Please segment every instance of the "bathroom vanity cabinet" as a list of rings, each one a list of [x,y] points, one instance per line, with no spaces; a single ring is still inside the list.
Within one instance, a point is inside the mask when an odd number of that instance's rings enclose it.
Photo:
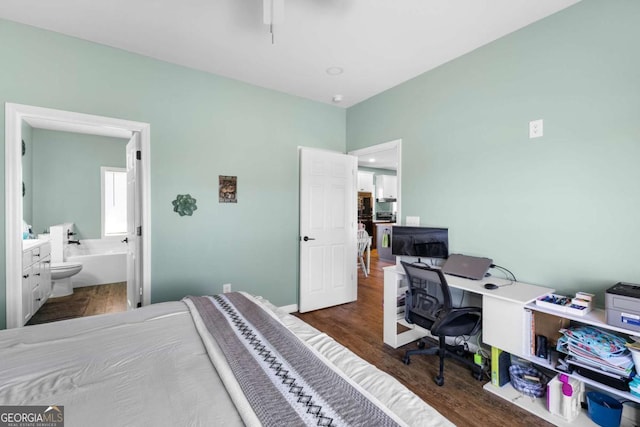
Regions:
[[[34,240],[32,241],[27,240],[23,242],[22,270],[22,324],[25,325],[37,310],[44,304],[51,294],[51,287],[52,283],[50,270],[51,256],[51,247],[50,242]]]

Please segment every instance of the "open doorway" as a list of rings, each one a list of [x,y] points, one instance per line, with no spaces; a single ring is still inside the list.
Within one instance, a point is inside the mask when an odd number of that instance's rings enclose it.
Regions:
[[[371,273],[376,268],[381,268],[396,262],[391,252],[390,237],[392,225],[400,221],[401,215],[401,139],[391,141],[352,151],[348,153],[357,157],[358,161],[358,211],[360,228],[364,228],[371,238],[369,269]],[[359,282],[364,277],[359,271]]]
[[[23,258],[23,220],[24,216],[23,197],[22,133],[27,124],[33,128],[118,138],[135,139],[138,145],[137,161],[139,190],[136,195],[139,220],[136,230],[136,251],[135,261],[139,272],[130,279],[136,285],[135,289],[127,289],[128,308],[150,304],[150,197],[149,188],[150,166],[149,162],[150,128],[149,124],[112,118],[24,105],[7,103],[5,114],[6,133],[5,137],[6,211],[6,314],[7,328],[23,326],[27,299],[22,278]]]
[[[23,217],[25,229],[29,231],[28,240],[23,240],[23,248],[33,244],[40,246],[39,267],[45,261],[49,261],[51,281],[41,278],[45,271],[39,271],[40,277],[31,278],[31,288],[36,290],[39,300],[32,300],[31,307],[27,304],[23,319],[30,325],[127,310],[127,245],[124,241],[127,231],[126,145],[130,139],[51,130],[31,127],[27,118],[23,126],[22,139],[25,143],[25,154],[22,161],[25,190],[23,197]],[[48,241],[51,252],[47,258],[45,246],[37,242]],[[23,260],[23,276],[30,273]],[[41,269],[31,267],[31,274]],[[22,286],[29,286],[29,277]]]

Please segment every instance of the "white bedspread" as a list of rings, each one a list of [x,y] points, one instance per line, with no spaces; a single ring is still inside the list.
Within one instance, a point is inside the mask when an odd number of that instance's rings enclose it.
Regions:
[[[214,369],[187,307],[183,302],[169,302],[151,305],[131,312],[77,319],[10,330],[0,331],[0,405],[65,405],[65,426],[237,426],[243,423],[216,370],[225,371],[222,365]],[[444,426],[452,424],[394,379],[356,356],[327,336],[298,319],[279,310],[262,298],[255,299],[270,311],[306,343],[387,406],[408,424],[414,426]]]
[[[0,405],[65,405],[65,426],[173,426],[242,425],[241,421],[210,362],[187,308],[181,301],[150,305],[142,309],[120,314],[89,317],[4,331],[0,332]]]

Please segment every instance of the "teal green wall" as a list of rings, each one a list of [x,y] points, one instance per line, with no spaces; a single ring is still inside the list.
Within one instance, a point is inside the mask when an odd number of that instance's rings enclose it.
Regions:
[[[223,283],[231,283],[233,288],[264,296],[278,306],[297,303],[298,268],[298,145],[345,151],[346,113],[344,109],[291,96],[202,72],[192,70],[115,49],[6,21],[0,19],[0,105],[9,102],[47,107],[151,123],[151,156],[152,302],[171,300],[187,295],[221,292]],[[238,176],[238,204],[218,204],[218,175]],[[177,195],[187,193],[198,199],[198,209],[192,217],[181,217],[173,212],[171,202]],[[5,326],[5,245],[0,245],[0,328]],[[0,190],[4,192],[4,174],[2,170]],[[4,152],[2,148],[0,165],[4,169]],[[0,235],[4,241],[5,231],[3,226]],[[0,134],[5,134],[2,120]]]
[[[32,173],[33,191],[33,229],[35,233],[43,233],[52,225],[73,221],[78,239],[101,239],[101,166],[126,168],[126,145],[128,141],[124,139],[73,133],[33,129],[33,169]]]
[[[496,263],[513,271],[519,280],[553,287],[568,295],[579,290],[598,292],[598,304],[603,305],[604,290],[618,281],[640,283],[640,53],[640,2],[633,0],[614,1],[584,0],[576,5],[507,36],[348,109],[347,118],[348,151],[402,138],[402,214],[420,216],[423,223],[448,225],[453,252],[492,257]],[[544,138],[528,139],[528,121],[544,118]]]

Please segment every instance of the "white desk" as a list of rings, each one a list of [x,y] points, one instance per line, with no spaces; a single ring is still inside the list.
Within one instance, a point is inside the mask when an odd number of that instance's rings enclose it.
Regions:
[[[512,281],[495,277],[491,277],[478,281],[447,275],[445,276],[450,287],[482,295],[483,314],[482,318],[483,340],[486,344],[493,346],[514,354],[522,354],[525,347],[524,339],[526,327],[524,307],[529,303],[546,294],[555,291],[550,288],[518,282],[493,290],[484,289],[484,283],[494,283],[498,285],[506,285]],[[405,272],[400,265],[384,267],[384,280],[383,339],[386,344],[396,348],[427,335],[424,329],[412,324],[407,324],[397,312],[397,302],[398,290],[404,287]],[[410,329],[401,333],[397,333],[398,323]]]
[[[482,296],[482,336],[484,343],[530,360],[537,364],[545,364],[530,355],[530,342],[524,337],[530,337],[531,325],[526,316],[527,311],[541,311],[580,322],[640,337],[638,332],[615,327],[604,324],[604,313],[600,310],[596,310],[583,317],[560,313],[535,305],[534,301],[539,297],[555,290],[550,288],[518,282],[493,290],[484,289],[484,283],[509,284],[509,280],[492,277],[477,281],[446,275],[447,281],[451,288],[455,288],[474,293]],[[402,315],[397,315],[397,298],[399,290],[404,287],[405,274],[401,264],[384,268],[384,317],[383,338],[385,343],[396,348],[427,335],[428,331],[416,325],[406,323]],[[569,422],[548,412],[543,399],[526,398],[509,384],[502,387],[496,387],[489,382],[483,388],[525,409],[558,426],[595,426],[584,410],[575,421]],[[632,395],[598,383],[571,373],[592,388],[639,403],[640,399]],[[635,413],[632,409],[629,420],[623,415],[621,426],[634,425]],[[409,329],[400,333],[396,332],[399,324]]]

